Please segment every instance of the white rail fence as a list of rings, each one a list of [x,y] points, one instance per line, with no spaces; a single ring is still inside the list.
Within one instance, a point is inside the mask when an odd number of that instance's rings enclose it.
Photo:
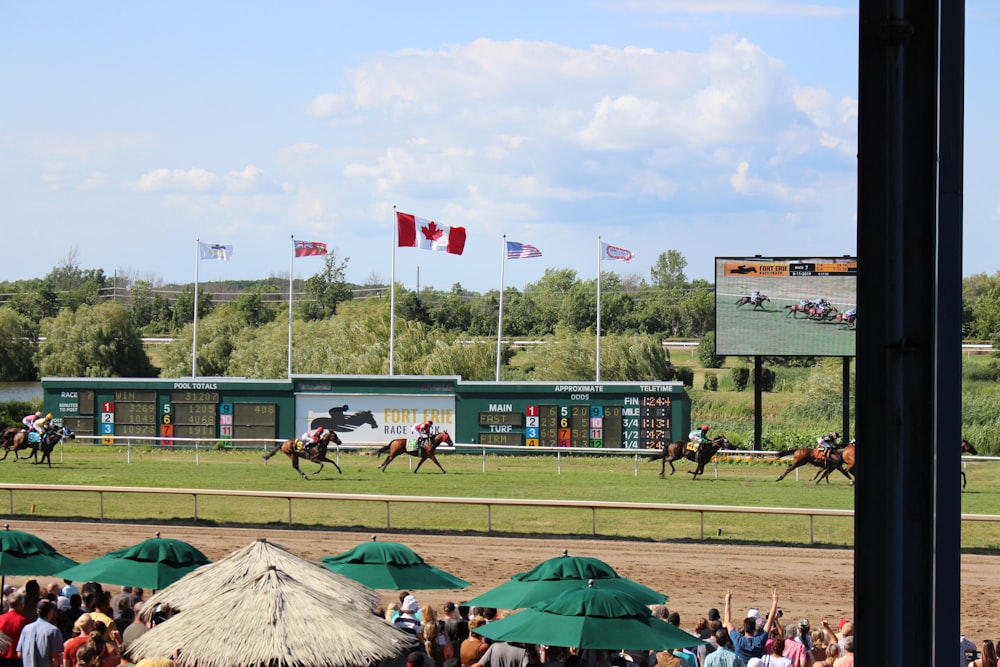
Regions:
[[[193,500],[192,519],[198,521],[199,497],[240,497],[282,499],[288,501],[288,527],[294,526],[293,500],[339,502],[371,502],[384,504],[386,513],[386,530],[392,530],[391,509],[393,504],[415,503],[441,505],[447,504],[485,507],[487,511],[487,532],[493,532],[492,511],[494,507],[532,507],[575,508],[591,511],[591,536],[597,536],[597,512],[619,510],[634,511],[698,513],[700,517],[699,539],[705,539],[705,514],[759,514],[809,517],[809,543],[814,544],[814,523],[816,517],[833,517],[850,518],[854,516],[854,510],[837,509],[700,505],[576,500],[446,497],[364,494],[353,494],[271,491],[72,485],[68,486],[36,484],[0,483],[0,489],[9,492],[9,515],[15,517],[15,492],[54,492],[95,493],[99,501],[99,519],[104,520],[104,497],[109,494],[158,494],[178,496],[191,496]],[[961,521],[1000,522],[1000,515],[962,514]]]

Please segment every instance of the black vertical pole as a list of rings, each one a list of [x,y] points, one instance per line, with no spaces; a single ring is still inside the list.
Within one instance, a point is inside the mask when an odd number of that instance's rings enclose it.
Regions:
[[[762,448],[762,356],[755,356],[754,373],[754,399],[755,403],[754,412],[754,443],[753,447],[755,451],[761,450]]]
[[[842,428],[841,432],[842,436],[841,443],[846,445],[850,439],[850,433],[851,379],[851,358],[845,356],[843,359],[842,384],[843,389],[842,402]]]

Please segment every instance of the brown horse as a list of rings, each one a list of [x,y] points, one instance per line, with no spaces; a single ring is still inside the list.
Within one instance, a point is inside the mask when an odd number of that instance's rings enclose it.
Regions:
[[[827,454],[820,447],[813,448],[801,448],[781,451],[777,453],[778,458],[792,456],[792,462],[787,468],[775,481],[780,481],[795,469],[808,464],[812,464],[821,468],[825,474],[836,469],[853,482],[851,475],[845,469],[839,455],[840,450],[832,449]],[[829,481],[828,474],[817,479],[817,483],[823,479]]]
[[[297,439],[290,439],[276,445],[274,449],[264,455],[264,461],[268,460],[280,451],[290,458],[293,467],[303,479],[309,479],[299,468],[299,458],[308,460],[320,466],[312,475],[316,475],[324,468],[324,462],[333,464],[337,468],[338,473],[342,474],[342,470],[336,462],[327,457],[327,451],[331,441],[339,447],[342,442],[334,431],[327,430],[311,448],[304,448],[302,441]]]
[[[1,461],[5,460],[10,452],[15,452],[15,461],[20,460],[19,451],[27,449],[32,450],[26,454],[24,458],[32,458],[37,456],[37,449],[39,442],[30,442],[28,431],[14,428],[15,429],[8,429],[4,434],[4,453],[0,460]]]
[[[968,440],[962,438],[961,445],[961,453],[969,453],[973,455],[978,455],[977,451],[971,444]],[[963,490],[966,486],[967,481],[966,474],[963,469],[961,473],[962,485]]]
[[[855,464],[855,444],[850,444],[842,448],[832,450],[829,455],[826,467],[817,473],[814,477],[818,482],[825,479],[829,483],[828,477],[833,471],[838,469],[850,478],[855,476],[854,470]]]
[[[668,463],[671,467],[671,476],[676,472],[673,462],[684,458],[693,461],[697,464],[696,469],[687,471],[693,475],[692,479],[695,479],[704,472],[705,467],[720,449],[731,449],[731,444],[725,436],[718,436],[708,441],[702,441],[695,449],[690,449],[688,441],[678,441],[670,443],[661,453],[651,458],[650,461],[661,460],[661,467],[660,478],[665,477],[665,468]]]
[[[378,466],[384,473],[387,466],[398,456],[402,454],[407,454],[420,457],[420,461],[412,472],[416,473],[425,460],[430,459],[441,469],[442,473],[447,473],[436,458],[435,451],[440,444],[454,445],[448,431],[443,431],[428,439],[424,438],[418,448],[411,450],[407,449],[407,438],[396,438],[375,452],[377,456],[388,452],[387,458]]]

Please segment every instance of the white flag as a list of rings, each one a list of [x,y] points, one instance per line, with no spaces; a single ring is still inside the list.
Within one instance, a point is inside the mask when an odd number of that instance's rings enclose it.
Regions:
[[[207,243],[199,241],[200,259],[231,260],[234,254],[233,245],[228,245]]]
[[[601,242],[601,260],[615,260],[629,262],[635,257],[635,254],[630,250]]]

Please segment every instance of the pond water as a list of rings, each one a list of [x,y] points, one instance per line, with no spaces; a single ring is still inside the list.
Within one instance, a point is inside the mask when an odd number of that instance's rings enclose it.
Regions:
[[[0,403],[15,400],[22,400],[27,401],[36,400],[41,401],[43,394],[41,382],[0,382]]]

